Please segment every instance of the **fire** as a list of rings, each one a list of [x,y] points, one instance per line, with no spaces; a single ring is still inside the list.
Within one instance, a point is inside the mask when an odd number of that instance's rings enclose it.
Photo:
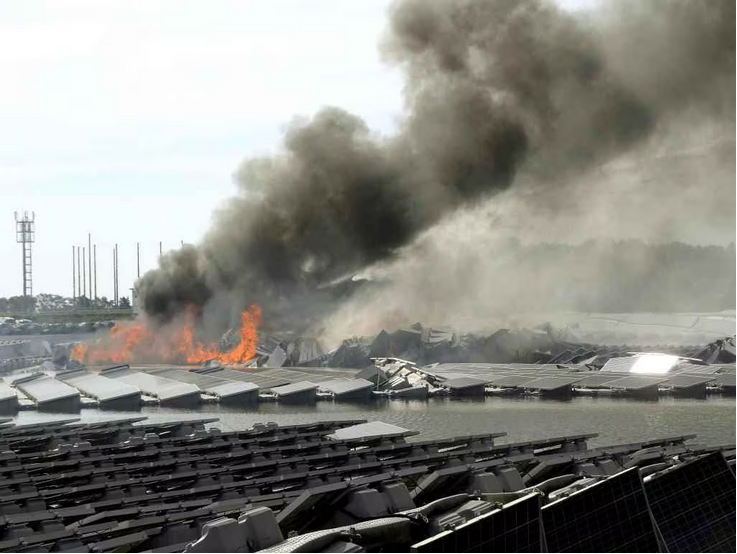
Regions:
[[[216,342],[204,343],[197,340],[195,336],[195,310],[187,310],[182,322],[171,329],[153,330],[141,322],[118,323],[111,330],[109,336],[91,345],[76,345],[70,352],[71,359],[90,364],[99,363],[155,362],[166,363],[203,363],[214,360],[224,364],[234,364],[247,362],[255,357],[258,338],[258,328],[261,322],[261,309],[256,304],[241,314],[241,328],[239,345],[227,352],[222,352]]]

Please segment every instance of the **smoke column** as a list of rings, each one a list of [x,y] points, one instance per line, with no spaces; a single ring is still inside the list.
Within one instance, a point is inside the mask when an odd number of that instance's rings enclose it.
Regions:
[[[721,121],[734,132],[734,1],[619,2],[592,13],[570,14],[543,0],[397,0],[390,10],[387,33],[380,46],[385,60],[402,68],[405,76],[405,112],[395,137],[375,137],[360,118],[334,107],[289,125],[280,155],[244,161],[237,174],[238,194],[216,215],[215,223],[199,246],[185,246],[162,257],[159,268],[146,273],[138,283],[142,308],[150,319],[165,323],[180,314],[186,305],[224,307],[259,302],[264,308],[264,321],[284,315],[294,324],[328,304],[322,285],[365,267],[402,261],[419,236],[438,236],[454,214],[465,214],[480,202],[517,207],[516,215],[535,213],[544,218],[567,211],[562,192],[577,182],[576,194],[597,203],[580,178],[604,164],[638,150],[666,129],[690,121]],[[734,225],[734,213],[725,217]]]

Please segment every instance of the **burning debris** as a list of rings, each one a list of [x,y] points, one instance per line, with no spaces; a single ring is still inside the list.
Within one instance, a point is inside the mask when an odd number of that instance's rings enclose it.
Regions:
[[[391,331],[383,330],[373,337],[352,337],[345,340],[336,348],[326,351],[318,339],[303,337],[281,338],[275,335],[261,333],[254,357],[249,365],[253,367],[279,368],[283,367],[318,368],[322,367],[360,369],[374,367],[376,359],[396,359],[419,366],[440,363],[588,364],[601,368],[609,358],[626,355],[634,351],[664,352],[680,356],[706,360],[710,363],[734,363],[734,337],[729,337],[711,342],[706,346],[700,345],[653,343],[648,344],[598,343],[589,342],[578,337],[568,328],[555,328],[549,323],[530,329],[501,329],[489,334],[460,333],[449,328],[435,328],[417,323]]]
[[[80,344],[73,347],[70,353],[70,359],[88,364],[139,362],[137,363],[177,363],[200,364],[212,361],[230,365],[246,363],[257,356],[258,328],[261,321],[261,309],[257,306],[252,306],[241,314],[240,339],[227,350],[221,350],[221,345],[217,342],[202,342],[196,339],[196,321],[194,309],[188,310],[183,318],[165,327],[152,327],[142,321],[117,323],[111,330],[108,336],[99,339],[91,344]]]

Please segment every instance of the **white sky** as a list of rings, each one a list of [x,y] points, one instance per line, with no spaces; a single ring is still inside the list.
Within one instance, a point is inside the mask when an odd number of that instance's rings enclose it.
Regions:
[[[0,0],[0,267],[0,296],[22,295],[21,248],[15,241],[14,211],[35,211],[34,293],[72,294],[71,245],[86,245],[89,231],[98,247],[98,295],[112,296],[112,244],[119,243],[121,295],[127,295],[136,277],[135,244],[141,242],[141,273],[155,266],[160,240],[165,250],[179,246],[179,241],[197,242],[209,226],[211,210],[234,192],[231,176],[242,158],[275,150],[283,128],[296,114],[309,115],[326,105],[338,105],[363,117],[374,130],[389,131],[401,109],[401,75],[380,62],[377,46],[386,24],[387,0],[270,0],[72,1]],[[565,0],[560,3],[574,7],[596,0]]]

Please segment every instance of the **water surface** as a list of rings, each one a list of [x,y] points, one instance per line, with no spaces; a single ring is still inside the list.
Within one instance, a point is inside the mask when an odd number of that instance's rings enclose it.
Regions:
[[[423,401],[384,400],[369,404],[319,402],[314,406],[287,406],[274,403],[263,403],[251,409],[229,408],[216,405],[207,405],[195,410],[154,407],[146,408],[138,412],[123,412],[83,409],[79,415],[41,413],[33,411],[21,411],[15,419],[20,423],[74,417],[89,421],[145,415],[152,421],[191,419],[203,417],[216,417],[220,420],[217,426],[225,430],[245,429],[255,423],[271,421],[281,424],[293,424],[338,419],[358,419],[379,420],[420,432],[419,440],[500,431],[507,432],[509,442],[579,433],[599,433],[598,437],[590,441],[590,445],[604,445],[686,434],[698,434],[698,442],[713,444],[735,443],[735,402],[733,398],[712,397],[706,400],[663,398],[656,401],[639,401],[624,399],[579,397],[565,401],[535,398],[509,398],[489,397],[476,400],[455,400],[440,398]]]

